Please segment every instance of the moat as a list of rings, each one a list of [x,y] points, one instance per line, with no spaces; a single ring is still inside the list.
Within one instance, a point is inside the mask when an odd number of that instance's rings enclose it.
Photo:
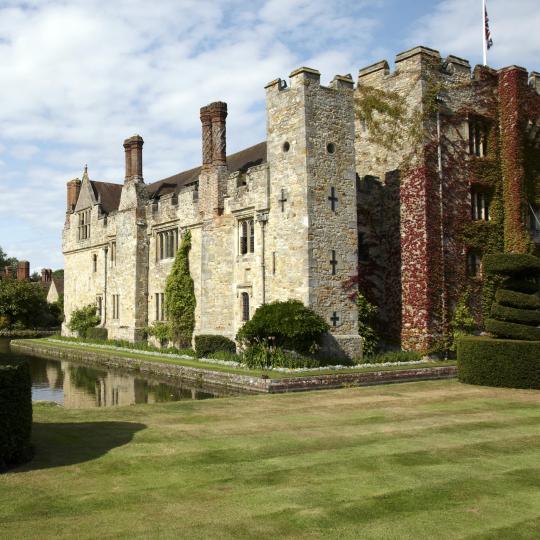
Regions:
[[[77,409],[175,401],[219,397],[216,392],[182,385],[177,385],[172,381],[160,380],[156,378],[103,367],[88,367],[69,361],[54,360],[30,356],[24,357],[29,362],[32,379],[32,401],[42,401],[53,402],[68,408]],[[11,354],[8,339],[0,338],[0,359]]]

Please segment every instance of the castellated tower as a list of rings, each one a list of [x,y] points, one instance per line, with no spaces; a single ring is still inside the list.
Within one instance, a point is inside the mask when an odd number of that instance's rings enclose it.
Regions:
[[[288,89],[280,79],[267,84],[267,149],[270,168],[271,200],[270,221],[280,223],[274,230],[282,242],[276,241],[277,255],[289,260],[288,272],[272,282],[274,297],[280,297],[278,287],[288,291],[288,297],[298,298],[317,312],[331,325],[328,349],[341,349],[352,355],[358,355],[361,349],[356,308],[343,284],[357,272],[357,247],[358,243],[356,208],[353,89],[353,80],[349,77],[336,76],[329,87],[321,86],[319,71],[303,67],[290,74],[291,85]]]

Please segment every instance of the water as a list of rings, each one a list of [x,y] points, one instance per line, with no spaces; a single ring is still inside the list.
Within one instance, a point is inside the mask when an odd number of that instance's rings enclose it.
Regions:
[[[27,356],[32,378],[32,401],[45,401],[58,403],[65,407],[74,409],[103,407],[197,399],[206,399],[219,396],[216,392],[185,386],[176,385],[170,380],[136,374],[116,369],[88,367],[68,361],[63,361]],[[0,359],[10,354],[9,340],[0,338]]]

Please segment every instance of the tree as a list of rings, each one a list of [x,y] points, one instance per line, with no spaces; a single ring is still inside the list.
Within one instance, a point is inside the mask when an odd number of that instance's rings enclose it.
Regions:
[[[100,323],[100,319],[96,312],[96,307],[93,303],[80,308],[73,311],[68,326],[70,330],[78,332],[80,337],[86,337],[87,330],[96,326]]]
[[[8,257],[6,253],[3,251],[1,247],[0,248],[0,270],[4,270],[2,269],[7,266],[12,266],[16,265],[18,261],[15,257]]]
[[[49,311],[44,290],[39,284],[9,278],[0,281],[0,316],[6,326],[11,327],[15,326],[25,328],[33,328],[46,326],[51,324],[51,315]]]
[[[170,327],[172,339],[181,347],[190,347],[195,324],[195,310],[196,300],[194,290],[194,283],[190,274],[189,261],[189,253],[191,249],[191,234],[189,230],[183,236],[181,245],[176,254],[172,269],[166,281],[165,294],[165,308]]]
[[[52,276],[54,278],[60,279],[64,279],[64,269],[58,269],[53,271]]]

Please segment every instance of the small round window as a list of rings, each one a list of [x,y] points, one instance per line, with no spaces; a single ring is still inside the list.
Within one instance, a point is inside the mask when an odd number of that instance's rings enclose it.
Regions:
[[[286,142],[284,142],[282,147],[283,151],[284,152],[288,152],[290,148],[290,144],[287,140]]]
[[[336,148],[334,143],[328,143],[327,146],[327,152],[331,154],[334,154]]]

